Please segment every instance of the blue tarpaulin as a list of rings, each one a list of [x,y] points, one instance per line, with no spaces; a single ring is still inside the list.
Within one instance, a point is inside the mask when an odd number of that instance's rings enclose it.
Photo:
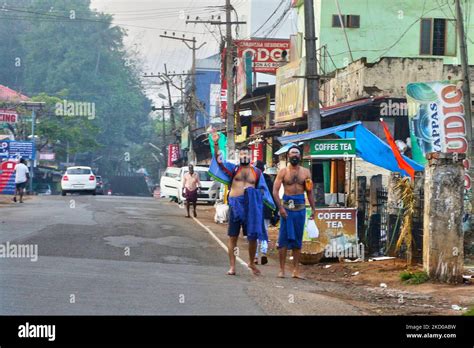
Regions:
[[[383,141],[374,134],[364,127],[360,121],[307,133],[277,138],[283,144],[290,142],[298,142],[335,134],[341,138],[356,138],[356,152],[358,156],[368,162],[393,172],[398,172],[405,176],[409,176],[404,170],[400,169],[391,148]],[[402,155],[406,162],[417,171],[423,171],[424,167],[416,162]]]

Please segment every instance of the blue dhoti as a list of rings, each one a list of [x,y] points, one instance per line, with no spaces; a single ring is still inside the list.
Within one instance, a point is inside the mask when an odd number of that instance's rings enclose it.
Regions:
[[[263,197],[261,191],[254,188],[246,188],[243,196],[233,197],[229,197],[230,215],[229,221],[228,236],[235,237],[240,234],[241,227],[244,235],[251,241],[257,240],[268,240],[268,238],[263,223]]]
[[[304,228],[306,220],[306,208],[296,211],[285,208],[288,215],[286,219],[282,217],[280,220],[280,227],[278,243],[278,248],[297,249],[302,249],[302,243]],[[294,204],[305,204],[305,197],[303,193],[299,195],[283,195],[283,202],[293,201]]]

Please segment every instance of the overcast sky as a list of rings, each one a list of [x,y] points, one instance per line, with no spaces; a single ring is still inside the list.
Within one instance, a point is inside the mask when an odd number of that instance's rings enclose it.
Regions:
[[[205,47],[198,51],[197,58],[204,58],[217,53],[220,34],[217,27],[200,24],[185,24],[188,15],[194,20],[198,15],[200,20],[208,20],[212,15],[225,17],[221,7],[226,4],[224,0],[92,0],[92,8],[114,15],[115,23],[126,29],[128,34],[125,43],[128,50],[136,51],[143,60],[144,64],[143,68],[144,72],[154,73],[163,72],[165,62],[169,71],[182,72],[191,68],[191,51],[180,41],[160,38],[166,29],[169,33],[175,32],[176,36],[185,34],[187,38],[196,37],[198,45],[206,41]],[[232,0],[232,4],[239,15],[239,20],[249,21],[249,27],[245,26],[239,27],[240,38],[246,38],[265,22],[268,17],[278,8],[277,12],[258,34],[264,34],[276,24],[276,20],[283,12],[289,0]],[[289,34],[296,31],[296,19],[292,16],[288,16],[284,22],[278,24],[277,29],[269,36],[288,38]],[[160,89],[148,89],[149,97],[157,101],[156,96]],[[180,95],[176,89],[172,94],[176,98]],[[254,8],[253,15],[249,16],[251,4]],[[279,6],[282,2],[284,6]]]

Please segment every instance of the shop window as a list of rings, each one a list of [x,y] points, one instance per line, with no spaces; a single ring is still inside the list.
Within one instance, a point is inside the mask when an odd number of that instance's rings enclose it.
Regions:
[[[457,35],[456,32],[456,21],[442,18],[425,18],[421,20],[420,47],[420,55],[446,56],[456,56]]]

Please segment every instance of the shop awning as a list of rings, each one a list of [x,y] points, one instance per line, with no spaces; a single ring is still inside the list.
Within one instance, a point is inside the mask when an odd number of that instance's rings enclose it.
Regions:
[[[341,138],[356,138],[356,152],[358,156],[368,162],[393,172],[398,172],[405,176],[409,175],[406,172],[400,169],[391,148],[382,140],[363,126],[361,120],[347,124],[328,128],[307,133],[277,138],[283,144],[301,142],[334,134]],[[402,157],[417,171],[423,171],[424,167],[421,165],[405,156]]]
[[[321,117],[325,117],[329,116],[343,112],[366,106],[371,105],[375,102],[383,100],[389,97],[385,96],[379,97],[366,98],[358,100],[345,103],[339,104],[335,106],[325,107],[321,108]]]
[[[352,128],[362,123],[361,121],[358,121],[346,124],[323,129],[301,134],[293,135],[289,136],[279,137],[278,140],[282,145],[289,143],[294,143],[322,137],[329,135]]]
[[[276,150],[275,155],[280,155],[286,153],[292,146],[297,145],[299,146],[302,143],[295,144],[297,143],[289,143],[281,147],[277,152]]]

